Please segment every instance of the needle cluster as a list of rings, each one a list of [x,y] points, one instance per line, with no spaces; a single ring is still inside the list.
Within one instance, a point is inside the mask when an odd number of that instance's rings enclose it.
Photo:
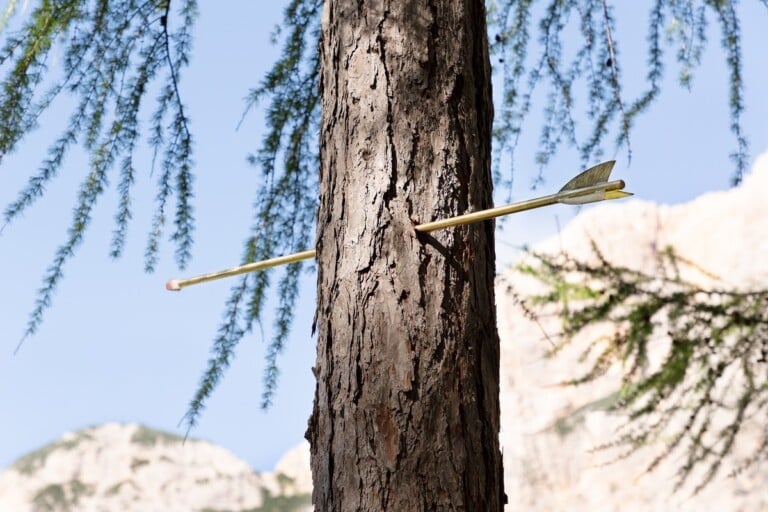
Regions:
[[[90,162],[82,180],[68,231],[46,272],[23,338],[35,333],[64,273],[64,267],[82,241],[91,220],[93,209],[112,181],[116,182],[120,197],[109,254],[116,259],[122,254],[132,210],[131,194],[136,177],[134,154],[140,135],[140,114],[150,92],[156,92],[152,107],[148,142],[159,162],[156,205],[145,251],[145,267],[148,272],[154,269],[171,199],[175,195],[174,230],[171,236],[176,245],[176,260],[182,268],[191,256],[194,221],[192,204],[192,156],[193,142],[187,115],[179,91],[180,70],[187,65],[191,48],[191,32],[197,12],[195,0],[181,0],[179,12],[172,16],[169,1],[114,1],[63,0],[42,2],[31,13],[28,20],[18,31],[6,35],[0,54],[0,69],[6,73],[0,84],[0,154],[10,153],[20,144],[24,136],[36,128],[40,116],[61,96],[73,96],[76,100],[66,128],[48,149],[46,157],[13,202],[6,206],[2,214],[4,227],[14,221],[40,198],[62,168],[69,152],[78,142],[90,153]],[[60,66],[49,66],[53,58],[60,58]]]
[[[313,246],[319,163],[317,146],[320,112],[320,93],[318,89],[319,61],[317,46],[320,35],[321,0],[291,0],[284,11],[284,26],[275,30],[272,42],[282,42],[282,54],[258,86],[248,93],[246,113],[258,103],[265,103],[267,131],[257,151],[248,157],[250,163],[261,171],[262,181],[254,202],[254,218],[250,234],[246,240],[242,263],[249,263],[301,251]],[[193,426],[202,411],[205,402],[221,378],[240,340],[262,322],[273,271],[263,271],[243,275],[231,291],[208,364],[186,416],[188,426]],[[277,302],[273,315],[273,334],[267,349],[261,406],[269,407],[278,383],[279,369],[277,360],[285,345],[292,324],[303,263],[295,263],[285,266],[276,282]]]
[[[680,266],[693,264],[680,258],[670,248],[658,255],[658,272],[652,275],[612,264],[593,246],[595,257],[590,263],[566,255],[534,255],[534,262],[518,267],[521,272],[535,277],[546,285],[546,291],[527,300],[531,314],[554,310],[562,322],[553,353],[580,339],[578,347],[585,347],[579,359],[589,368],[582,374],[560,384],[572,386],[595,382],[618,364],[621,369],[621,385],[608,409],[625,419],[614,438],[596,449],[618,449],[618,460],[641,450],[654,450],[655,455],[646,470],[651,471],[664,460],[673,459],[678,466],[678,488],[695,476],[695,493],[712,480],[727,460],[731,474],[767,458],[768,434],[764,421],[768,409],[768,291],[745,291],[696,285],[681,278]],[[758,441],[746,459],[733,456],[739,436],[750,430],[749,440],[754,438],[756,428]],[[585,330],[600,324],[611,326],[612,335],[590,338]]]
[[[578,148],[584,167],[603,157],[603,145],[612,135],[616,147],[626,146],[631,157],[630,133],[640,114],[645,113],[660,95],[668,53],[672,53],[679,68],[678,81],[684,87],[689,88],[707,42],[707,28],[712,19],[719,26],[722,46],[728,70],[730,127],[735,139],[733,184],[739,184],[748,164],[747,140],[742,128],[741,115],[744,110],[741,35],[735,1],[651,0],[647,24],[647,89],[635,97],[625,94],[622,71],[639,64],[624,59],[620,49],[614,3],[607,0],[551,0],[544,2],[529,0],[495,0],[489,3],[489,31],[495,32],[492,47],[502,80],[501,101],[496,106],[495,147],[497,182],[512,182],[514,155],[523,127],[530,124],[528,117],[538,97],[545,97],[544,114],[536,158],[541,171],[563,144]],[[501,161],[511,170],[503,176],[499,170]],[[568,37],[568,48],[563,42]]]

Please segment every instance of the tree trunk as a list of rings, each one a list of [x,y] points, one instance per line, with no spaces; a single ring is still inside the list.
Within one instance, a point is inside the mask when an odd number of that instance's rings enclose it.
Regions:
[[[320,137],[321,183],[318,229],[317,387],[307,437],[310,441],[315,507],[318,511],[502,510],[504,501],[502,464],[499,446],[499,342],[495,323],[493,229],[491,222],[448,229],[427,235],[415,233],[412,225],[492,206],[490,150],[492,114],[489,59],[483,0],[326,0],[323,15],[321,53],[322,124]]]

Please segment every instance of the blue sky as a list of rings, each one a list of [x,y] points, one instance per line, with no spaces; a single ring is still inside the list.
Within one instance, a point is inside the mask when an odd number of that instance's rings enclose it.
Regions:
[[[94,221],[76,258],[71,261],[41,330],[13,356],[45,270],[64,237],[86,161],[82,153],[71,154],[62,173],[41,201],[0,236],[0,468],[68,431],[110,421],[135,422],[182,433],[178,425],[203,369],[231,282],[222,281],[169,294],[163,287],[168,278],[225,268],[238,262],[251,216],[251,203],[258,185],[256,170],[245,162],[246,153],[254,149],[263,129],[257,111],[236,131],[248,88],[256,84],[277,54],[268,37],[281,16],[281,2],[239,2],[229,10],[217,9],[213,2],[202,2],[191,67],[184,71],[182,92],[191,114],[196,142],[196,246],[190,268],[181,275],[173,264],[170,243],[154,275],[144,275],[142,259],[154,193],[154,180],[147,171],[139,177],[135,194],[135,213],[123,259],[114,262],[107,256],[118,194],[111,190],[97,206]],[[670,65],[662,99],[638,123],[632,139],[633,159],[628,167],[625,152],[619,152],[614,176],[624,178],[639,198],[667,203],[685,202],[706,191],[727,188],[733,167],[727,156],[734,146],[727,110],[728,81],[715,25],[710,27],[710,41],[691,93],[676,86],[674,66]],[[315,386],[310,369],[315,357],[314,340],[310,337],[315,275],[306,275],[292,336],[281,360],[282,374],[274,405],[267,412],[259,409],[265,343],[258,332],[239,345],[236,359],[192,434],[222,445],[260,470],[270,469],[281,453],[302,441]],[[764,54],[768,14],[758,1],[745,1],[741,5],[747,110],[743,118],[753,157],[768,149],[768,104],[762,94],[768,87]],[[0,204],[6,205],[38,166],[49,143],[66,121],[66,109],[60,108],[49,113],[19,151],[4,158],[0,170]],[[499,272],[515,258],[511,246],[534,242],[552,234],[578,211],[574,208],[559,206],[510,218],[498,236]],[[637,58],[638,66],[623,66],[630,93],[644,86],[646,2],[621,3],[619,35],[625,63]],[[536,147],[537,133],[528,131],[521,142],[513,197],[518,200],[556,190],[581,167],[574,151],[565,151],[553,161],[545,184],[533,194],[528,187],[536,169],[526,170]]]

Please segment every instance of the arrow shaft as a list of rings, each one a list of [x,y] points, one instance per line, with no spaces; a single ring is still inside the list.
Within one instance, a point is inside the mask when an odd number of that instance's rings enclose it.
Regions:
[[[177,291],[184,287],[247,273],[262,270],[273,267],[311,259],[316,257],[316,250],[312,249],[292,254],[246,264],[228,269],[200,275],[191,278],[179,280],[174,279],[168,282],[166,286],[167,290]]]
[[[497,217],[534,209],[599,192],[608,192],[623,189],[625,185],[622,179],[571,190],[563,191],[550,195],[466,214],[446,219],[429,222],[415,226],[415,230],[419,232],[428,232],[492,219]],[[294,263],[316,257],[316,249],[301,252],[260,261],[246,264],[228,269],[179,280],[175,279],[168,282],[165,287],[169,290],[177,291],[184,287],[224,278],[261,270],[285,264]]]
[[[602,183],[568,191],[559,192],[554,194],[497,207],[470,213],[446,219],[429,222],[415,226],[415,230],[421,232],[429,232],[437,230],[491,219],[502,216],[539,208],[555,204],[564,200],[586,195],[596,192],[619,190],[624,188],[625,184],[622,179],[610,182]]]

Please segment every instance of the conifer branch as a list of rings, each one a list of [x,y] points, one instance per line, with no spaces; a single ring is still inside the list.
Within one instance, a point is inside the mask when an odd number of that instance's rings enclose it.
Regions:
[[[691,264],[668,249],[659,255],[659,273],[652,275],[616,265],[606,260],[593,243],[594,257],[590,263],[567,255],[534,255],[534,263],[520,265],[519,271],[535,277],[547,285],[548,292],[527,299],[538,306],[536,313],[554,308],[562,319],[558,350],[579,336],[587,344],[579,359],[589,361],[586,372],[560,384],[579,385],[595,381],[616,365],[622,366],[622,380],[617,399],[608,410],[621,414],[625,421],[613,439],[595,449],[621,449],[615,460],[623,459],[640,450],[657,450],[646,470],[650,471],[674,455],[682,455],[683,462],[678,469],[676,489],[682,488],[694,474],[694,469],[701,468],[693,492],[698,492],[716,476],[727,459],[734,474],[767,457],[768,452],[763,451],[743,460],[732,455],[733,447],[746,425],[761,427],[768,408],[768,323],[768,290],[742,291],[696,285],[680,277],[679,265]],[[584,339],[585,329],[600,324],[615,326],[615,333],[608,338]]]
[[[489,29],[496,33],[492,51],[503,75],[502,100],[496,107],[494,174],[497,181],[510,185],[515,166],[515,153],[522,127],[526,124],[534,94],[541,91],[546,97],[539,147],[535,159],[541,170],[563,144],[578,148],[585,166],[591,161],[602,157],[608,136],[615,132],[614,150],[626,146],[631,155],[630,137],[635,120],[658,99],[668,47],[674,48],[674,56],[679,66],[679,82],[684,87],[691,87],[694,70],[700,65],[703,48],[706,42],[707,16],[713,16],[722,31],[721,42],[729,72],[730,129],[734,136],[736,147],[731,156],[735,166],[732,182],[739,183],[748,163],[748,146],[742,123],[744,104],[741,65],[740,28],[734,3],[709,0],[699,5],[691,0],[679,1],[654,0],[648,19],[648,90],[629,100],[622,94],[621,63],[611,1],[550,0],[538,18],[532,15],[532,1],[498,0],[489,7]],[[569,59],[564,58],[562,37],[572,25],[577,28],[582,38],[581,46],[569,46]],[[573,91],[586,88],[586,98],[579,103]],[[540,56],[527,66],[529,52],[540,50]],[[574,119],[589,118],[589,126],[578,126]],[[502,177],[500,170],[501,161],[510,171]],[[534,184],[542,180],[540,172]]]
[[[262,181],[254,203],[254,219],[250,235],[246,241],[242,263],[268,259],[281,254],[296,252],[310,245],[316,207],[318,158],[316,136],[319,125],[319,56],[316,50],[319,39],[319,14],[323,3],[319,0],[291,0],[284,12],[284,26],[289,29],[282,42],[283,48],[281,56],[257,87],[248,94],[244,117],[261,101],[267,100],[266,115],[268,130],[256,152],[248,157],[249,162],[259,169]],[[198,417],[206,399],[215,388],[224,363],[228,364],[240,340],[262,321],[272,276],[271,272],[258,272],[243,278],[245,289],[237,288],[232,290],[220,332],[227,334],[226,343],[217,340],[210,360],[186,415],[188,427]],[[272,334],[267,350],[261,405],[267,408],[271,403],[279,381],[278,358],[285,346],[293,319],[302,266],[300,262],[285,268],[277,283],[277,301]],[[278,37],[283,29],[275,29]]]
[[[168,9],[154,0],[123,0],[114,2],[79,0],[57,2],[43,2],[30,13],[29,19],[18,32],[8,35],[0,52],[0,64],[8,70],[0,86],[0,153],[12,152],[28,132],[35,128],[39,118],[65,90],[78,99],[66,127],[48,150],[48,156],[18,195],[3,211],[3,228],[7,227],[38,199],[58,174],[71,148],[79,141],[90,154],[90,168],[82,183],[66,240],[58,249],[45,276],[23,338],[29,337],[38,329],[64,271],[64,266],[80,244],[90,221],[92,209],[107,187],[114,168],[119,167],[117,185],[119,198],[110,253],[115,258],[122,254],[131,214],[131,191],[137,177],[133,159],[137,144],[144,97],[164,67],[171,67],[167,81],[175,93],[164,104],[162,95],[153,119],[172,134],[171,138],[154,140],[154,149],[165,154],[163,164],[170,192],[178,195],[174,237],[178,261],[182,266],[189,258],[193,230],[191,174],[192,143],[178,90],[178,70],[187,64],[191,38],[190,31],[196,15],[196,3],[192,0],[182,2],[180,29],[171,33],[160,21],[160,8]],[[63,56],[56,69],[48,69],[48,55],[59,47]]]
[[[731,131],[736,139],[736,150],[730,155],[737,169],[732,178],[732,184],[736,185],[740,183],[747,168],[748,162],[748,144],[742,128],[741,115],[744,110],[743,95],[741,37],[739,21],[733,2],[722,2],[714,0],[706,2],[715,9],[720,23],[722,35],[721,43],[726,55],[726,62],[730,73],[729,106],[731,121]]]

